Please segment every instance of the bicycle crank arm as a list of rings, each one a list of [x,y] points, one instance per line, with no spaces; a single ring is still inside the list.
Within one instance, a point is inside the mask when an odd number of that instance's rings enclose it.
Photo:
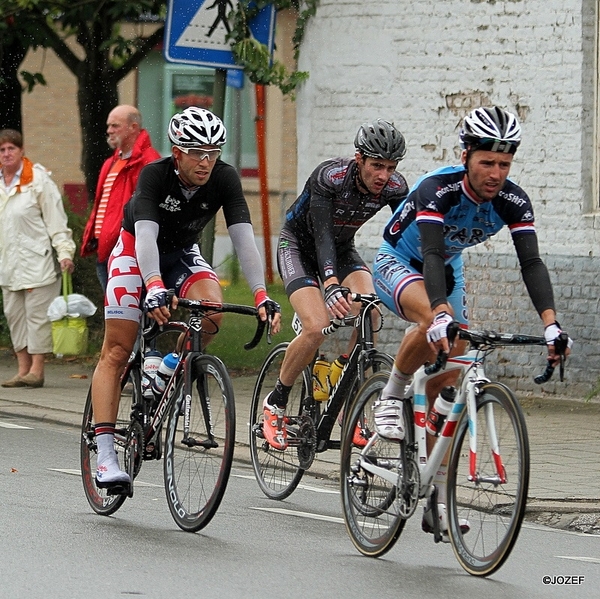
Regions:
[[[393,466],[394,460],[388,460],[376,459],[376,463],[368,456],[362,456],[361,454],[359,461],[359,466],[364,470],[374,475],[376,475],[396,486],[399,484],[399,475],[389,470]]]

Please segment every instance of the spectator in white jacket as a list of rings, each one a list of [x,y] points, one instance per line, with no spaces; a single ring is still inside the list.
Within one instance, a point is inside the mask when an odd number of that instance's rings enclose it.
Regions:
[[[0,131],[0,285],[2,290],[3,308],[18,363],[18,373],[12,378],[2,383],[2,387],[43,387],[45,354],[52,351],[51,324],[47,317],[48,306],[60,293],[61,282],[60,271],[73,272],[75,246],[59,190],[47,171],[39,164],[35,165],[24,156],[22,135],[17,130],[5,129]]]

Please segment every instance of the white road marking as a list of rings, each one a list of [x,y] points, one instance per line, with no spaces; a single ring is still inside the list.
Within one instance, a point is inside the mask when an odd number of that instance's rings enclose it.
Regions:
[[[327,489],[301,484],[299,484],[297,488],[298,488],[319,493],[330,494],[334,494],[339,495],[340,492],[336,490]],[[240,478],[244,479],[255,480],[255,476],[247,475],[231,474],[232,477]]]
[[[274,513],[290,516],[294,516],[309,519],[332,522],[335,523],[344,524],[344,520],[343,518],[327,516],[318,514],[289,510],[278,508],[272,508],[250,507],[249,509]]]
[[[54,471],[66,474],[72,475],[81,476],[81,471],[78,469],[70,469],[52,468],[48,468],[48,470]],[[162,488],[164,486],[140,481],[136,480],[134,483],[134,487],[145,487]]]
[[[587,557],[583,556],[555,556],[558,558],[576,561],[579,561],[593,563],[599,563],[600,565],[600,558]]]
[[[31,427],[18,425],[10,423],[4,422],[0,422],[0,428],[15,429],[20,429],[33,430],[33,428]]]

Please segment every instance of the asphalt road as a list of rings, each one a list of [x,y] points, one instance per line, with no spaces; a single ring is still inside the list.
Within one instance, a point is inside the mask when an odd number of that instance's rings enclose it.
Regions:
[[[298,490],[285,502],[273,502],[262,495],[246,462],[236,461],[222,506],[210,525],[196,535],[180,531],[172,520],[165,501],[160,463],[146,461],[136,482],[135,494],[113,517],[101,517],[92,512],[85,499],[78,471],[79,432],[73,428],[19,418],[3,418],[0,434],[0,599],[107,598],[133,596],[156,598],[187,595],[237,599],[314,598],[332,599],[362,596],[385,598],[483,597],[487,599],[586,598],[596,597],[600,579],[600,536],[568,532],[528,523],[524,527],[512,555],[500,571],[488,579],[473,578],[460,568],[449,545],[433,544],[432,537],[420,531],[420,517],[410,519],[396,546],[380,560],[359,556],[346,535],[336,482],[306,476]]]

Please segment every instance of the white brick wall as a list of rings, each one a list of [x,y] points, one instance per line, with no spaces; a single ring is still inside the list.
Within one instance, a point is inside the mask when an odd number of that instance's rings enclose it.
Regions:
[[[526,1],[462,0],[427,1],[393,0],[321,0],[316,17],[310,21],[302,48],[299,67],[310,72],[310,78],[297,95],[298,145],[298,187],[319,161],[331,156],[352,154],[354,134],[361,122],[380,116],[394,121],[407,139],[408,153],[400,168],[411,186],[419,175],[440,166],[458,162],[458,132],[462,118],[473,106],[498,104],[519,114],[523,129],[523,140],[510,175],[529,193],[534,205],[541,252],[550,263],[553,282],[562,281],[555,296],[567,328],[574,293],[595,314],[598,300],[586,299],[580,282],[578,291],[562,282],[577,277],[573,264],[593,278],[599,252],[600,223],[597,198],[593,196],[595,93],[595,25],[598,19],[596,0],[530,0]],[[597,348],[600,331],[595,323],[591,329],[576,319],[570,329],[580,340],[581,355],[600,357]],[[357,238],[364,255],[371,256],[378,246],[387,213],[367,224]],[[479,266],[481,255],[515,256],[509,236],[501,233],[492,243],[474,250],[473,274]],[[535,322],[529,303],[521,303],[512,311],[502,315],[510,322]],[[596,359],[586,377],[591,386],[600,375],[600,359]],[[516,265],[508,258],[505,273],[497,276],[510,283]]]

